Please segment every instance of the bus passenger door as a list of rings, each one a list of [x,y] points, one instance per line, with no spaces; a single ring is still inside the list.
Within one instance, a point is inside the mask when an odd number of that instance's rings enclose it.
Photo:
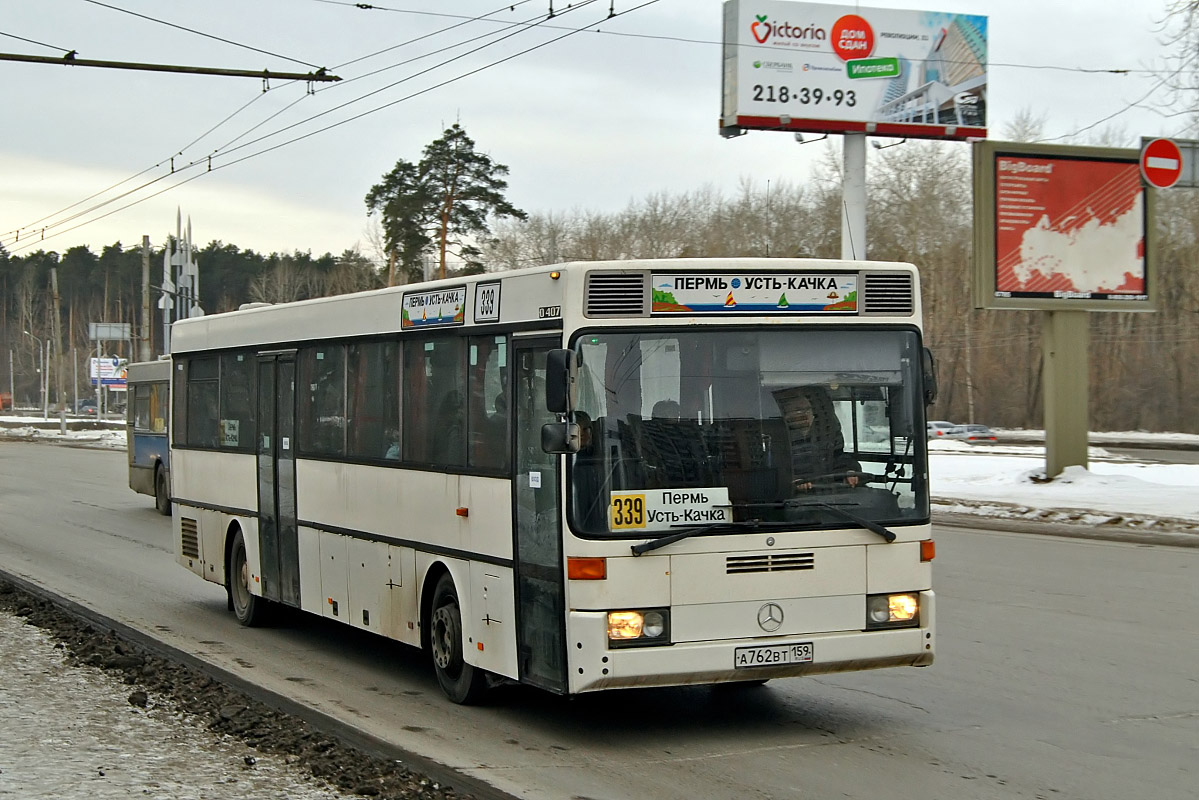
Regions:
[[[559,346],[557,340],[524,343],[514,340],[514,369],[511,376],[511,401],[515,409],[515,432],[513,496],[515,540],[514,544],[517,615],[517,648],[520,680],[559,693],[566,692],[565,616],[558,456],[545,453],[541,448],[541,428],[544,423],[555,421],[555,416],[545,410],[546,353],[550,348]]]
[[[300,603],[300,592],[295,477],[295,353],[260,355],[258,363],[258,417],[259,421],[258,468],[259,528],[263,597],[297,607]]]

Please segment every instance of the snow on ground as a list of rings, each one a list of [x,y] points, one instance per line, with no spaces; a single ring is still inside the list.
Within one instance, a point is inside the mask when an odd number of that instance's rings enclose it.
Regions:
[[[1024,444],[972,444],[951,440],[930,441],[930,478],[933,490],[935,512],[1105,525],[1161,526],[1199,532],[1199,464],[1152,463],[1149,459],[1131,460],[1116,456],[1097,446],[1090,447],[1088,468],[1070,467],[1053,481],[1044,482],[1045,454],[1042,431],[1000,431],[1003,439],[1028,441]],[[0,417],[0,423],[22,427],[0,428],[0,436],[26,440],[49,441],[116,449],[125,448],[125,433],[119,422],[110,422],[113,428],[60,432],[57,426],[50,429],[29,426],[30,418]],[[1091,433],[1091,440],[1115,446],[1145,443],[1150,446],[1199,448],[1199,435],[1134,432]]]
[[[930,474],[936,511],[1010,517],[1014,515],[1045,520],[1094,524],[1147,524],[1151,521],[1171,522],[1170,528],[1199,528],[1199,464],[1149,463],[1143,460],[1127,460],[1116,457],[1099,447],[1089,448],[1088,467],[1068,466],[1058,478],[1045,482],[1045,448],[1040,445],[974,445],[952,441],[930,441]]]

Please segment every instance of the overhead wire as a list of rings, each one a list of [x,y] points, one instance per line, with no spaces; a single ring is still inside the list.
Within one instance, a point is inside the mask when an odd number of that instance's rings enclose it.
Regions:
[[[549,30],[566,30],[565,34],[505,58],[497,60],[475,70],[470,71],[422,90],[366,111],[341,121],[293,138],[224,164],[212,165],[210,160],[219,155],[227,155],[255,144],[336,111],[367,98],[426,73],[437,67],[446,64],[482,49],[481,47],[440,63],[429,69],[419,72],[388,85],[382,89],[376,90],[368,93],[348,102],[327,110],[301,121],[277,130],[227,151],[224,148],[265,124],[294,106],[299,100],[295,101],[266,119],[251,128],[205,157],[192,162],[175,171],[176,172],[193,167],[206,161],[209,163],[209,171],[214,171],[233,165],[311,137],[377,112],[444,86],[475,74],[481,71],[542,47],[583,31],[591,31],[595,33],[635,38],[705,44],[719,44],[721,43],[708,40],[646,34],[606,31],[600,30],[597,26],[608,20],[631,13],[649,5],[659,2],[659,0],[650,0],[625,11],[611,13],[604,19],[583,28],[570,28],[565,26],[546,24],[545,19],[540,23],[513,23],[487,19],[487,18],[498,12],[493,11],[487,14],[474,17],[467,17],[439,12],[417,11],[401,9],[394,9],[364,4],[341,2],[335,2],[335,0],[315,0],[326,4],[360,8],[366,7],[370,10],[392,11],[398,13],[405,13],[453,18],[461,21],[442,30],[441,32],[459,27],[473,21],[484,21],[495,22],[511,26],[526,24],[532,27],[537,27]],[[1158,74],[1155,70],[1147,69],[1066,67],[1058,65],[1036,65],[1001,62],[990,62],[987,67],[1005,67],[1029,69],[1055,70],[1091,74],[1117,74],[1126,75],[1136,73]],[[1138,100],[1130,103],[1124,108],[1074,133],[1048,139],[1044,139],[1039,141],[1052,141],[1078,135],[1099,125],[1108,120],[1126,112],[1145,100],[1164,85],[1168,77],[1158,82],[1148,93]],[[286,57],[264,51],[197,31],[132,12],[95,0],[84,0],[93,4],[110,8],[174,27],[231,44],[262,52],[282,58]],[[357,63],[372,57],[397,48],[401,44],[344,63],[347,64]],[[229,119],[226,119],[187,146],[189,147],[202,139]],[[151,181],[138,188],[122,194],[114,199],[120,199],[155,182]],[[408,63],[418,59],[409,59],[396,65],[376,71],[369,74],[376,74],[390,68]],[[597,0],[586,0],[586,2],[569,7],[565,10],[567,11],[587,5]],[[66,208],[68,209],[97,196],[107,190],[102,191]],[[1170,77],[1182,74],[1186,70],[1184,65],[1175,70]],[[409,42],[414,42],[435,35],[440,32],[436,32],[423,36],[415,38]],[[135,178],[154,168],[161,167],[161,163],[139,173],[127,180]],[[513,8],[529,0],[521,0],[523,2],[504,6]],[[309,63],[293,59],[289,59],[308,66],[316,66]],[[34,226],[32,224],[16,230],[29,230]],[[461,46],[462,42],[447,48],[442,51]],[[121,210],[135,204],[124,205]],[[506,36],[496,41],[501,41],[510,37]],[[556,18],[561,15],[555,15],[546,19]],[[80,215],[75,215],[69,219],[76,219]],[[469,41],[474,41],[485,36],[481,36]],[[230,117],[235,115],[239,112],[234,112]],[[67,230],[75,230],[76,226]],[[247,103],[242,109],[251,104]],[[149,197],[157,196],[160,192]],[[173,185],[183,185],[181,183]]]
[[[77,51],[58,47],[26,38],[2,31],[0,31],[0,36],[4,36],[40,46],[49,49],[65,53],[69,52],[73,53]]]
[[[334,123],[213,168],[218,170],[280,148],[298,142],[435,90],[559,41],[587,29],[583,28],[569,29],[561,35],[514,53],[402,97]],[[244,144],[224,152],[225,156],[263,141],[271,137],[367,98],[466,56],[516,35],[518,31],[490,43],[445,61],[348,102]],[[661,0],[649,0],[622,13],[626,14],[656,3]],[[578,10],[599,0],[584,0],[571,6],[571,10]]]
[[[1049,64],[1029,64],[988,61],[987,67],[1004,67],[1008,68],[1071,72],[1086,74],[1156,74],[1160,71],[1150,68],[1103,67],[1073,67]],[[726,42],[718,40],[596,29],[592,32],[600,35],[691,44],[726,46]],[[366,10],[374,10],[421,16],[444,17],[462,19],[463,15],[432,11],[394,8],[345,0],[313,0],[313,2]],[[778,51],[795,54],[794,48],[752,44],[753,49]],[[807,53],[809,57],[833,56],[833,53]],[[944,59],[945,64],[965,64],[970,62]],[[547,29],[567,29],[563,27],[547,24],[538,26]],[[594,24],[602,24],[605,19]]]
[[[513,25],[514,31],[475,48],[446,59],[391,83],[350,100],[274,131],[259,138],[222,152],[225,155],[243,149],[357,103],[485,49],[525,32],[529,29]],[[352,117],[345,121],[352,121],[429,91],[509,60],[511,57],[495,61],[450,80]],[[584,29],[575,29],[559,37],[549,40],[541,45],[518,52],[513,57],[519,56],[545,45],[558,41]],[[583,0],[572,5],[572,10],[578,10],[599,1],[597,0]],[[316,130],[315,134],[338,126],[344,122]],[[302,136],[288,142],[298,141],[308,136]]]
[[[119,7],[99,0],[82,0],[94,5],[106,8],[203,37],[248,50],[317,69],[322,68],[318,65],[248,45],[218,36]]]
[[[465,17],[455,24],[383,49],[334,66],[329,69],[340,70],[347,66],[352,65],[417,42],[474,22],[484,20],[504,10],[512,10],[531,1],[532,0],[519,0],[519,2],[505,4],[494,11],[474,17]],[[350,5],[361,7],[357,4],[334,2],[330,0],[320,0],[335,5]],[[394,9],[384,9],[370,5],[371,9],[394,11]]]
[[[126,197],[130,194],[155,183],[177,172],[208,161],[214,156],[232,144],[261,127],[293,107],[308,95],[304,95],[273,114],[240,134],[212,151],[206,156],[197,159],[187,164],[176,167],[173,163],[174,156],[182,155],[186,150],[227,122],[242,111],[251,104],[266,94],[264,92],[257,95],[250,101],[227,117],[215,126],[187,145],[176,152],[172,157],[163,160],[149,168],[138,173],[105,189],[66,207],[43,217],[31,223],[9,231],[4,236],[11,234],[14,235],[13,243],[19,242],[19,235],[21,231],[30,231],[40,241],[44,239],[46,231],[50,230],[61,225],[79,218],[81,216],[103,207],[109,203],[117,201]],[[156,179],[143,184],[129,191],[116,196],[102,203],[97,204],[89,208],[65,218],[59,220],[51,225],[37,228],[37,224],[51,218],[63,213],[81,204],[97,197],[123,184],[157,168],[168,162],[172,162],[170,172]],[[415,41],[447,31],[460,26],[462,23],[457,23],[454,25],[448,26],[425,36],[417,37],[410,41]],[[492,11],[480,16],[485,17],[497,13],[505,8],[513,8],[516,6],[511,4],[502,7],[496,11]],[[450,47],[442,48],[442,51],[448,50],[461,45],[462,43]],[[475,37],[474,39],[466,40],[468,42],[474,41],[482,37]],[[410,59],[406,62],[401,62],[401,64],[410,62],[417,59]],[[0,237],[0,244],[4,244],[2,236]],[[354,79],[350,79],[344,83],[351,83]],[[302,120],[298,125],[310,120]],[[596,0],[588,0],[588,2],[593,2]],[[286,130],[295,125],[281,130]],[[448,59],[447,61],[442,63],[449,63]],[[431,54],[425,54],[426,57]],[[366,97],[370,97],[369,93]],[[261,139],[254,141],[261,141]],[[253,144],[253,142],[247,144]]]
[[[12,236],[12,245],[21,241],[21,232],[27,232],[26,239],[31,236],[40,241],[45,238],[45,232],[72,221],[152,185],[176,172],[173,159],[226,123],[254,102],[266,95],[262,92],[187,145],[153,165],[129,176],[76,202],[24,225],[0,234],[0,245],[5,245],[7,237]],[[170,164],[170,169],[167,173],[99,203],[58,220],[47,226],[38,227],[39,223],[64,214],[74,208],[106,194],[117,188],[159,168]]]
[[[166,187],[157,192],[95,217],[38,239],[53,238],[97,221],[151,199],[209,173],[244,162],[362,118],[478,73],[564,39],[572,35],[589,30],[587,26],[582,28],[568,29],[561,35],[499,59],[398,99],[373,108],[346,119],[268,147],[229,162],[215,165],[211,164],[211,156],[190,163],[168,174],[147,182],[91,210],[95,210],[165,179],[208,161],[209,169]],[[647,0],[622,12],[610,12],[606,19],[627,15],[661,1]],[[262,141],[296,126],[292,125],[244,144],[227,152],[234,152]],[[568,11],[582,8],[599,0],[584,0],[584,2],[573,4]],[[440,66],[483,48],[478,48],[469,53],[449,59]],[[395,83],[393,87],[416,76],[411,76]],[[330,112],[322,113],[300,123],[309,121]],[[375,91],[363,96],[359,100],[379,93]],[[511,37],[505,36],[490,44],[494,44]],[[329,111],[346,107],[347,103]],[[72,216],[75,220],[85,212]],[[430,71],[424,69],[419,75]],[[25,245],[22,249],[33,245]]]

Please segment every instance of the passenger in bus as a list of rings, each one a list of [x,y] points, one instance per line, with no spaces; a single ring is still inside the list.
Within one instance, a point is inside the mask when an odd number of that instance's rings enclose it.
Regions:
[[[828,392],[818,386],[780,390],[773,393],[781,409],[790,439],[793,484],[797,490],[808,491],[821,482],[842,481],[852,488],[860,484],[860,464],[844,452],[844,440]]]
[[[385,453],[385,458],[391,460],[399,460],[401,456],[399,437],[399,431],[393,428],[388,430],[388,440],[390,443]]]

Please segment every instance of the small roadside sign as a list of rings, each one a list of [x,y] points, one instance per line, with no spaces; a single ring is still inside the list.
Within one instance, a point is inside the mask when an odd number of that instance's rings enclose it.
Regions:
[[[1171,139],[1159,138],[1148,141],[1143,145],[1140,160],[1141,174],[1146,183],[1157,188],[1170,188],[1178,182],[1182,174],[1183,164],[1182,152],[1177,144]]]

